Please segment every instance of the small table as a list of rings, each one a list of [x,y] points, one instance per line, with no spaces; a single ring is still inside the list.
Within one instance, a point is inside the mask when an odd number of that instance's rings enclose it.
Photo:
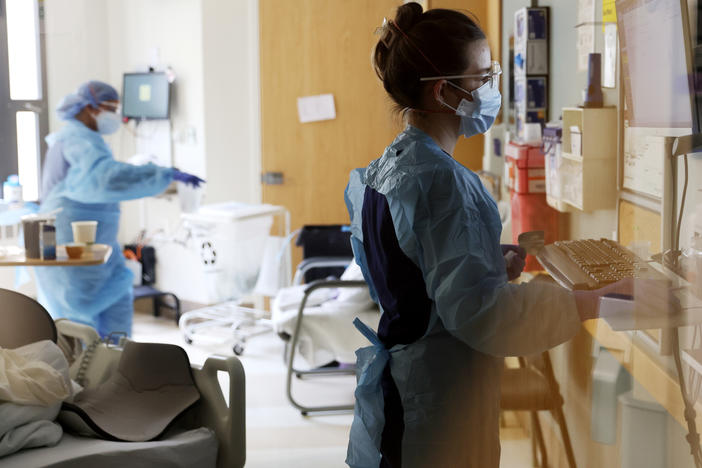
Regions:
[[[64,245],[60,245],[56,247],[56,260],[49,260],[26,258],[24,253],[10,255],[0,256],[0,267],[7,266],[91,266],[100,265],[106,263],[112,253],[112,247],[105,244],[94,244],[87,247],[80,258],[72,259],[67,256]]]

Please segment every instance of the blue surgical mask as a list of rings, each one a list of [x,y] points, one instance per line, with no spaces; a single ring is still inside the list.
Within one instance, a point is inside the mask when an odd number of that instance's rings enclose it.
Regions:
[[[473,100],[462,99],[456,109],[444,102],[442,103],[453,110],[461,118],[460,129],[460,133],[467,138],[480,133],[484,133],[492,126],[501,107],[502,98],[498,87],[488,82],[471,92],[469,92],[447,80],[448,84],[472,96]]]
[[[97,130],[100,134],[111,134],[116,132],[119,128],[121,124],[121,118],[117,113],[113,112],[105,111],[101,111],[95,118],[96,122]]]

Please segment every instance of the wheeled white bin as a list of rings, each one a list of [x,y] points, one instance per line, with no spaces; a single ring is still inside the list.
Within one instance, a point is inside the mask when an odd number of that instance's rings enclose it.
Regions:
[[[257,281],[274,217],[282,211],[281,207],[270,205],[252,205],[235,202],[203,205],[197,212],[182,215],[183,225],[175,237],[162,241],[155,240],[156,258],[156,285],[158,289],[175,293],[181,299],[206,305],[239,299],[251,293]]]
[[[179,326],[187,343],[192,343],[196,340],[221,343],[233,340],[232,348],[236,354],[242,354],[247,339],[272,329],[264,311],[239,306],[240,301],[245,297],[254,293],[265,257],[271,258],[271,245],[286,245],[289,232],[289,214],[285,208],[271,205],[252,205],[234,202],[204,205],[195,213],[182,214],[183,223],[177,235],[154,241],[157,261],[156,278],[158,288],[175,294],[181,299],[205,305],[205,307],[185,312],[180,317]],[[270,236],[275,216],[283,217],[280,224],[282,237]],[[273,254],[274,260],[281,256]]]

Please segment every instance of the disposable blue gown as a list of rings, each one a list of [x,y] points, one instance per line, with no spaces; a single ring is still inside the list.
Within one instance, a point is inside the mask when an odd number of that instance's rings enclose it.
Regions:
[[[130,334],[133,309],[132,286],[133,275],[127,267],[117,237],[120,214],[119,201],[156,195],[164,190],[172,180],[174,169],[152,165],[137,166],[116,161],[101,135],[76,120],[69,120],[61,130],[48,136],[46,140],[51,149],[56,144],[61,153],[51,157],[63,157],[68,166],[64,177],[54,185],[44,197],[40,211],[48,212],[62,207],[56,218],[56,236],[58,245],[73,241],[71,222],[82,220],[98,220],[96,242],[111,245],[114,251],[105,265],[85,267],[39,267],[35,269],[38,281],[40,301],[54,318],[64,317],[93,326],[103,336],[115,331],[122,331]]]
[[[358,327],[373,344],[356,352],[359,377],[356,392],[356,406],[346,461],[352,467],[378,467],[383,457],[393,466],[401,461],[401,467],[448,466],[498,467],[499,463],[499,398],[503,357],[535,354],[564,342],[577,332],[580,322],[572,293],[550,283],[520,285],[508,284],[500,244],[501,223],[496,205],[475,174],[455,161],[422,131],[409,125],[369,168],[353,170],[345,195],[350,216],[354,254],[386,316],[392,308],[393,317],[379,325],[378,336],[363,326]],[[382,229],[383,206],[391,219],[390,229]],[[392,264],[402,260],[402,256],[409,260],[400,270],[390,271]],[[414,281],[407,271],[415,268],[418,273]],[[420,292],[425,297],[426,310],[424,314]],[[385,245],[373,245],[380,238],[384,239]],[[364,232],[374,235],[364,241]],[[399,252],[391,253],[396,243]]]

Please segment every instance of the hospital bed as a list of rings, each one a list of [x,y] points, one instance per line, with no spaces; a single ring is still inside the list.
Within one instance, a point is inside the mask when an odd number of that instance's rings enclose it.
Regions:
[[[60,442],[56,446],[24,450],[0,459],[0,465],[4,468],[49,467],[145,467],[243,467],[246,459],[245,432],[245,374],[241,363],[235,356],[223,357],[208,357],[203,366],[192,365],[193,377],[201,396],[199,401],[175,420],[159,440],[144,442],[120,442],[76,436],[65,432]],[[115,369],[121,352],[121,347],[101,344],[96,331],[88,326],[65,320],[57,320],[56,325],[60,343],[67,337],[77,340],[83,345],[74,347],[81,350],[70,369],[71,377],[83,381],[88,388],[99,384],[107,379]],[[30,301],[40,307],[38,303],[14,291],[0,290],[0,299],[7,305],[9,299]],[[99,359],[94,357],[87,365],[85,353],[93,352],[96,345],[105,346]],[[219,377],[223,372],[228,378],[228,392],[226,396],[222,393]],[[28,312],[17,307],[6,307],[0,312],[0,317],[6,317],[10,309],[23,313]],[[22,309],[32,305],[26,303]]]

